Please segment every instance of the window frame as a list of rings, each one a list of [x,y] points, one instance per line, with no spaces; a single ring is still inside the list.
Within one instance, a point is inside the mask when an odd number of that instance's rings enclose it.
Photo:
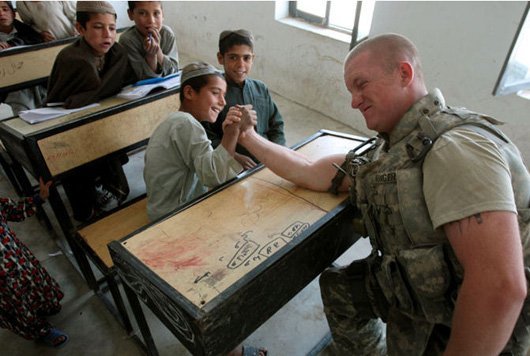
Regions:
[[[329,18],[331,5],[331,1],[326,1],[326,13],[324,17],[317,16],[300,10],[297,7],[297,1],[289,1],[289,17],[295,18],[303,20],[311,24],[328,29],[349,35],[351,34],[350,49],[360,42],[367,38],[367,36],[358,39],[359,27],[358,29],[363,3],[363,1],[356,1],[357,3],[354,16],[354,25],[352,31],[351,31],[338,27],[329,24]]]
[[[506,83],[508,78],[507,71],[510,65],[510,62],[521,33],[526,21],[530,21],[530,1],[527,3],[520,22],[513,40],[507,55],[492,93],[495,96],[499,96],[511,94],[519,92],[521,90],[530,89],[530,78],[516,84],[512,84]]]

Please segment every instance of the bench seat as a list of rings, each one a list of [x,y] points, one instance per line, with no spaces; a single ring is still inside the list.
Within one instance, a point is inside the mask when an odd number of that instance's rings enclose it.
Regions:
[[[117,273],[110,256],[107,244],[113,241],[122,239],[136,230],[148,224],[149,222],[146,209],[147,199],[144,194],[108,212],[107,215],[94,222],[85,225],[76,232],[74,240],[89,257],[103,274],[103,278],[97,281],[93,287],[96,294],[100,296],[112,313],[122,321],[124,327],[128,333],[132,333],[133,329],[122,297],[118,286]],[[114,306],[109,302],[102,292],[99,284],[106,283],[114,301]]]

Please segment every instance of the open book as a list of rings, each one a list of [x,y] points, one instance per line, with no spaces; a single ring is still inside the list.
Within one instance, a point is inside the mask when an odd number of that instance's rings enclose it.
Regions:
[[[121,92],[117,95],[118,97],[131,100],[140,98],[145,96],[155,89],[160,88],[164,89],[168,89],[180,86],[180,76],[181,72],[177,72],[179,73],[172,74],[165,77],[145,79],[127,87],[123,88]]]

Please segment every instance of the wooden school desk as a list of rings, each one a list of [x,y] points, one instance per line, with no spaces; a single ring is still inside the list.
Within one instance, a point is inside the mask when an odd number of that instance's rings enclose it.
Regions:
[[[239,179],[197,202],[137,231],[120,241],[110,242],[109,247],[113,261],[122,280],[149,354],[158,355],[156,347],[137,298],[141,299],[191,353],[198,355],[220,355],[233,349],[309,283],[359,238],[352,226],[353,210],[346,193],[337,196],[326,192],[314,192],[296,186],[264,168]],[[346,153],[363,142],[363,138],[326,131],[321,131],[304,142],[298,150],[310,157],[315,158],[332,153]]]
[[[143,98],[128,101],[117,97],[108,98],[101,101],[100,106],[87,109],[45,122],[31,125],[17,117],[0,122],[0,138],[10,155],[35,178],[41,177],[45,180],[60,179],[76,169],[96,160],[130,151],[145,145],[156,126],[172,112],[178,111],[179,106],[178,87],[149,95]],[[75,231],[75,224],[70,218],[65,206],[56,189],[52,185],[49,201],[60,226],[90,287],[94,288],[95,282],[91,273],[86,266],[86,257],[76,252],[77,249],[70,239]],[[32,190],[28,180],[24,185],[28,194]]]

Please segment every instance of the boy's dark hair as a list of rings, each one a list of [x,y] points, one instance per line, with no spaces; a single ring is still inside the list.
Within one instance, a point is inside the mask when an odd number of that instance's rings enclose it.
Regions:
[[[4,1],[14,14],[16,12],[11,1]]]
[[[232,47],[236,45],[245,45],[249,46],[252,51],[254,51],[254,38],[252,34],[248,31],[243,29],[233,31],[229,30],[221,32],[219,39],[219,51],[222,56]]]
[[[76,19],[79,24],[85,29],[86,29],[86,23],[89,21],[92,16],[97,14],[99,13],[93,12],[86,12],[82,11],[84,12],[76,12]],[[117,18],[117,14],[114,14],[115,18],[116,20]]]
[[[128,10],[133,11],[135,9],[136,5],[137,2],[141,2],[139,1],[128,1]],[[159,3],[160,3],[160,4],[162,8],[162,1],[155,1]],[[153,2],[155,2],[154,0]]]
[[[213,76],[217,76],[225,80],[223,73],[211,65],[205,62],[192,62],[183,68],[181,75],[181,83],[179,97],[182,103],[184,99],[184,87],[190,85],[195,92],[199,92],[202,88],[208,84],[211,77]]]

